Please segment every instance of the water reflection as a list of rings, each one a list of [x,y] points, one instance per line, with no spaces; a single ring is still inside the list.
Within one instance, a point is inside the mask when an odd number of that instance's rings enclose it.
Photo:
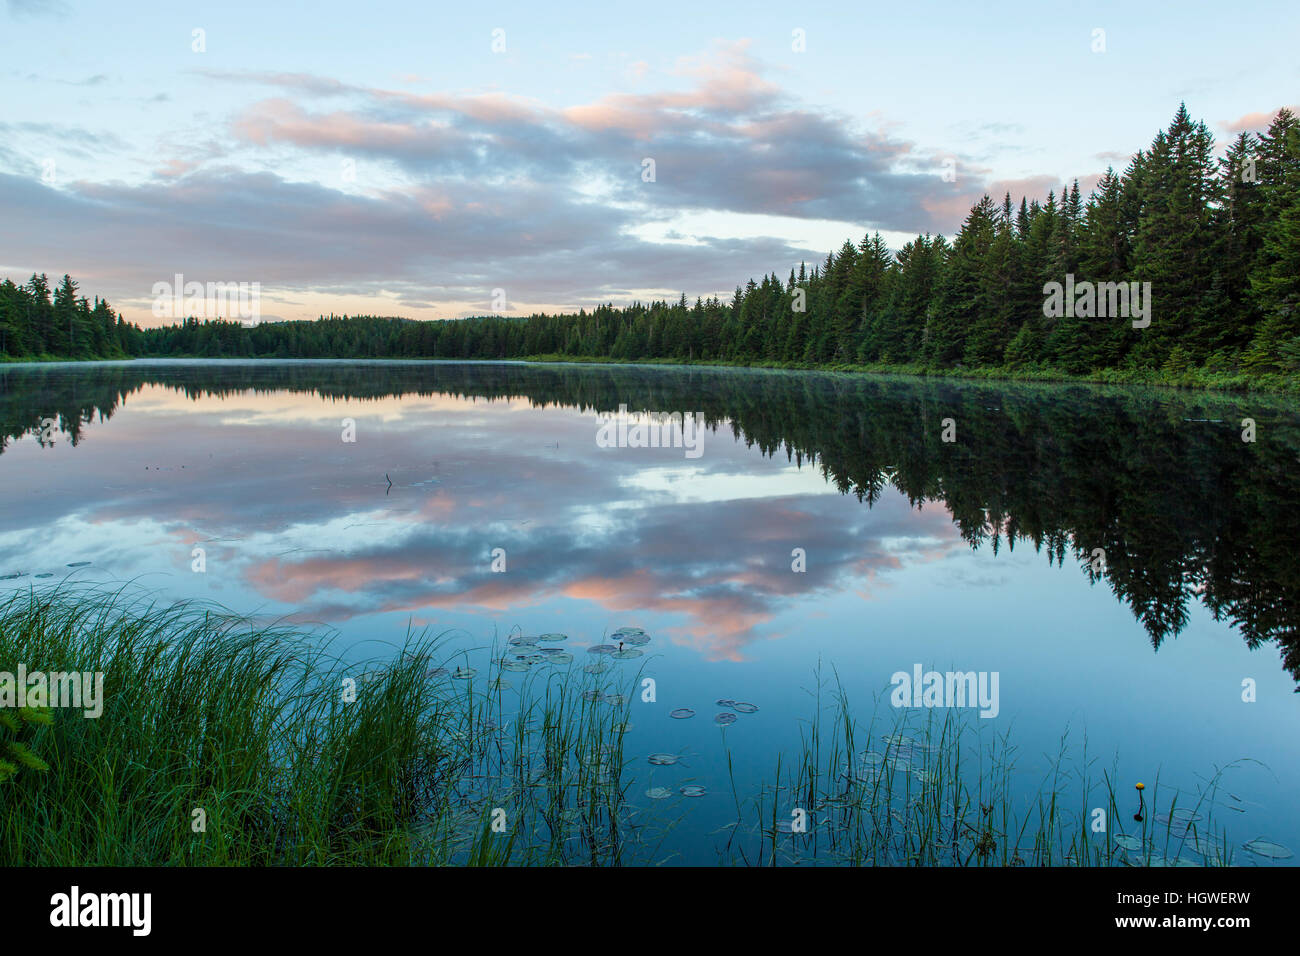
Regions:
[[[680,637],[713,658],[736,658],[791,605],[850,587],[869,594],[881,572],[942,557],[966,546],[992,551],[1030,545],[1056,564],[1070,562],[1129,606],[1155,647],[1184,629],[1196,600],[1237,629],[1250,647],[1275,641],[1291,678],[1300,680],[1296,598],[1300,563],[1292,544],[1300,534],[1300,418],[1284,402],[1148,391],[993,386],[822,375],[575,366],[326,363],[126,364],[0,368],[0,473],[6,488],[0,510],[0,575],[54,573],[24,562],[22,555],[93,547],[103,563],[152,547],[180,570],[201,545],[211,566],[238,567],[241,584],[263,599],[293,605],[305,619],[339,621],[363,614],[448,608],[524,609],[557,596],[595,602],[612,612],[660,611],[684,616]],[[622,404],[633,410],[701,411],[708,426],[700,459],[684,459],[681,449],[598,449],[596,416]],[[28,456],[58,453],[60,443],[74,447],[78,467],[24,467]],[[358,443],[340,441],[340,418],[358,420]],[[491,571],[493,548],[504,549],[510,574]],[[847,517],[838,496],[853,495],[867,506]],[[1255,419],[1258,441],[1242,442],[1240,421]],[[807,553],[806,573],[791,573],[794,548]],[[148,414],[109,423],[124,405]],[[956,442],[941,440],[946,418],[956,425]]]

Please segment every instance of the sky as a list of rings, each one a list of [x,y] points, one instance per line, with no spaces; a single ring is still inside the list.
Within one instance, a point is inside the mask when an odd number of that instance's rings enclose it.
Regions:
[[[87,297],[105,296],[127,319],[148,326],[174,320],[157,309],[159,283],[257,283],[261,320],[361,313],[435,319],[502,312],[518,315],[659,298],[729,295],[750,278],[819,261],[844,242],[878,230],[894,250],[918,232],[952,234],[983,193],[1041,198],[1077,178],[1085,194],[1109,165],[1119,169],[1169,121],[1181,101],[1226,146],[1239,130],[1261,130],[1280,107],[1300,104],[1300,4],[941,2],[902,4],[651,3],[459,4],[382,2],[289,4],[4,0],[0,20],[0,277],[71,273]]]

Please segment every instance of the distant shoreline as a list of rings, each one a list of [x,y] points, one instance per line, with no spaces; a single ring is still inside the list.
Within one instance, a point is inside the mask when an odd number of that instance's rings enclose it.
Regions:
[[[83,359],[47,357],[0,358],[0,366],[115,363],[164,363],[172,360],[211,363],[344,362],[551,365],[600,365],[738,369],[896,376],[921,379],[950,379],[998,384],[1079,384],[1147,387],[1240,394],[1300,395],[1300,376],[1275,373],[1217,372],[1199,369],[1171,372],[1156,370],[1109,368],[1076,374],[1053,368],[932,368],[920,365],[857,364],[761,363],[728,360],[624,359],[605,356],[540,355],[511,358],[382,357],[292,357],[262,356],[218,357],[198,355],[176,355]]]

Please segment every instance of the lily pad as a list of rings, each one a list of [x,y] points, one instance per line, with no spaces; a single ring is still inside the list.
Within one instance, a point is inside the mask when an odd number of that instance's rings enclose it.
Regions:
[[[1186,829],[1192,824],[1200,821],[1203,816],[1188,809],[1176,809],[1167,813],[1163,812],[1156,814],[1155,818],[1157,823],[1181,830]]]
[[[542,642],[560,642],[565,641],[569,638],[566,634],[551,632],[553,633],[545,633],[539,636],[538,640]]]
[[[669,789],[662,787],[654,787],[646,790],[646,796],[651,799],[656,800],[662,800],[671,797],[672,793]]]
[[[518,635],[513,637],[509,638],[508,643],[514,646],[531,646],[536,644],[539,639],[537,636],[532,636]]]
[[[614,653],[610,655],[612,659],[616,659],[620,660],[631,659],[643,656],[644,652],[633,648],[628,648]]]
[[[1124,834],[1117,834],[1114,839],[1115,844],[1122,849],[1131,852],[1137,852],[1141,851],[1143,847],[1142,842],[1139,838]]]
[[[610,704],[612,706],[622,706],[626,703],[627,699],[623,694],[606,694],[602,699],[604,703]]]
[[[76,568],[88,566],[93,562],[87,561],[80,561],[67,564],[66,566],[70,568]]]
[[[602,674],[607,672],[611,669],[609,665],[603,661],[598,662],[586,665],[581,669],[586,673],[591,674]]]
[[[733,705],[733,709],[738,712],[744,714],[750,714],[755,713],[759,710],[758,706],[751,703],[743,702],[735,702]]]
[[[590,654],[612,654],[617,653],[618,649],[616,645],[610,644],[600,644],[589,647],[586,651]]]
[[[695,710],[688,708],[677,708],[669,713],[669,717],[675,719],[688,719],[695,716]]]
[[[1286,847],[1263,838],[1257,838],[1242,845],[1247,852],[1270,859],[1281,860],[1291,858],[1294,854]]]
[[[529,671],[531,666],[528,662],[519,660],[505,660],[500,664],[501,670],[512,672],[525,672]]]
[[[715,715],[714,722],[720,725],[725,726],[732,724],[738,719],[735,714],[728,712],[722,712]]]
[[[715,701],[716,706],[730,708],[735,705],[735,700],[724,698],[720,698]]]
[[[473,668],[459,668],[454,672],[452,674],[452,679],[461,680],[467,680],[477,675],[478,671]]]
[[[707,790],[703,786],[695,785],[685,785],[680,788],[679,792],[684,796],[694,798],[706,796]]]
[[[653,753],[647,758],[649,763],[656,766],[668,766],[675,765],[680,759],[678,755],[669,753]]]

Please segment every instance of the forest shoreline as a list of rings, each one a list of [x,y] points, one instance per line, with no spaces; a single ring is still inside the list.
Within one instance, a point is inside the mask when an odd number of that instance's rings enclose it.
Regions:
[[[1074,374],[1057,368],[1030,367],[1020,369],[1004,367],[938,368],[911,364],[802,363],[642,358],[628,359],[605,356],[536,355],[493,359],[432,357],[312,357],[246,356],[218,357],[196,354],[177,354],[165,356],[131,356],[76,359],[48,356],[0,357],[0,367],[27,364],[79,364],[105,362],[166,361],[170,359],[208,362],[359,361],[462,363],[490,363],[653,366],[686,368],[705,367],[889,376],[919,379],[948,379],[995,384],[1069,384],[1125,386],[1239,394],[1300,395],[1300,375],[1275,373],[1213,372],[1200,368],[1171,372],[1162,370],[1109,368]]]

